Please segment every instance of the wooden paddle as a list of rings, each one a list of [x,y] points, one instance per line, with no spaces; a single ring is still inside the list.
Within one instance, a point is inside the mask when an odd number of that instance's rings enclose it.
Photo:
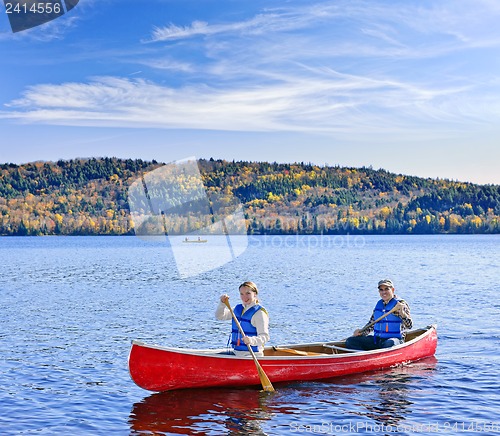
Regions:
[[[274,351],[278,351],[285,352],[302,356],[322,355],[323,353],[311,352],[293,349],[291,348],[287,348],[275,347],[273,346]]]
[[[247,344],[248,349],[253,359],[256,366],[261,383],[264,391],[274,392],[275,390],[269,379],[260,364],[254,352],[249,344]],[[228,299],[223,302],[229,309],[234,320],[242,336],[246,336],[229,303]]]

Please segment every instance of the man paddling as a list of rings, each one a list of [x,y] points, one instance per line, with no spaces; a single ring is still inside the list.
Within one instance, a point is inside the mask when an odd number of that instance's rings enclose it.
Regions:
[[[346,340],[346,348],[358,350],[372,350],[382,348],[389,348],[404,342],[406,331],[412,328],[413,324],[408,304],[403,300],[396,297],[395,290],[392,280],[385,279],[378,282],[378,288],[381,299],[377,302],[370,320],[362,329],[356,329],[351,337]],[[369,334],[373,331],[372,335]]]

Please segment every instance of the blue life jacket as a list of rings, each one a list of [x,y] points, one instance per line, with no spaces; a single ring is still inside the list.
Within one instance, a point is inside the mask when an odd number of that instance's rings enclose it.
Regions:
[[[383,319],[374,325],[374,336],[386,339],[387,338],[402,338],[401,329],[402,319],[391,313]],[[377,319],[392,309],[397,304],[399,300],[393,297],[384,308],[384,303],[382,299],[378,301],[374,310],[374,319]]]
[[[234,313],[240,324],[246,336],[257,336],[257,329],[251,324],[251,320],[253,316],[257,311],[261,309],[261,305],[256,305],[247,310],[243,313],[243,304],[237,304],[234,309]],[[232,326],[231,343],[234,350],[243,351],[247,351],[248,349],[247,345],[243,342],[241,334],[233,318],[232,322]],[[258,352],[258,346],[253,346],[251,347],[254,352]]]

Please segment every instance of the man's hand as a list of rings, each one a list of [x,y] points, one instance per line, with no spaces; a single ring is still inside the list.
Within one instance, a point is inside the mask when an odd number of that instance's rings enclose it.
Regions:
[[[394,310],[393,314],[397,316],[401,317],[404,306],[403,305],[401,302],[399,302],[394,306]]]

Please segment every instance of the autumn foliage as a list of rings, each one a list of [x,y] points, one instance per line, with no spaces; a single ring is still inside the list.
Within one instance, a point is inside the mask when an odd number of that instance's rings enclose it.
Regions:
[[[198,162],[207,194],[216,193],[218,198],[237,199],[243,204],[249,234],[423,234],[450,233],[499,233],[500,201],[500,185],[480,185],[440,179],[428,179],[391,173],[384,170],[322,166],[301,163],[287,164],[260,162],[232,162],[211,159]],[[38,162],[21,165],[7,164],[0,165],[0,235],[134,235],[134,224],[130,215],[127,193],[129,185],[142,174],[159,167],[161,163],[111,158],[94,158],[52,162]],[[173,217],[181,234],[183,221],[192,217]]]

